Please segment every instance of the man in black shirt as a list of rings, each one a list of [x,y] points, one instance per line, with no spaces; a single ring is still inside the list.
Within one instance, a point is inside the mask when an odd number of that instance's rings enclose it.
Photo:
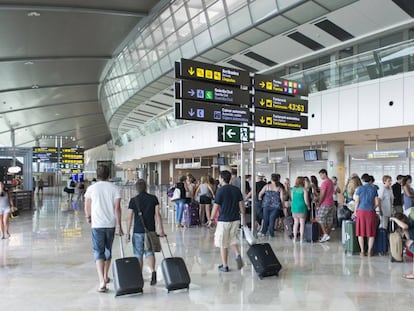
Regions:
[[[157,281],[155,266],[155,257],[153,252],[144,250],[145,226],[148,231],[156,231],[156,224],[158,224],[159,231],[159,236],[165,236],[159,204],[158,198],[151,194],[147,193],[147,187],[146,183],[143,179],[139,179],[136,184],[136,188],[138,192],[138,195],[132,198],[129,202],[127,224],[127,241],[130,242],[131,238],[131,230],[132,222],[134,222],[132,241],[133,251],[136,258],[137,256],[142,270],[143,264],[143,254],[147,259],[152,272],[150,285],[155,285]]]
[[[402,208],[402,197],[403,199],[402,190],[402,181],[404,176],[400,175],[397,176],[397,181],[392,185],[392,189],[394,198],[393,204],[394,212],[397,213],[402,213],[403,209]]]
[[[243,196],[239,188],[229,184],[231,179],[231,173],[228,171],[222,171],[220,174],[220,182],[221,186],[217,191],[215,197],[215,201],[211,215],[211,219],[209,220],[207,225],[210,226],[218,209],[220,210],[214,241],[216,247],[220,247],[222,263],[218,268],[220,272],[229,272],[228,261],[228,248],[231,247],[236,256],[237,267],[239,270],[243,267],[243,263],[238,245],[239,241],[240,213],[241,215],[245,226],[245,209]]]

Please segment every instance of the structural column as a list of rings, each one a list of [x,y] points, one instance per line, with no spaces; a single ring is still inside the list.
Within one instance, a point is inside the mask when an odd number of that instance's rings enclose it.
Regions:
[[[336,176],[338,181],[338,185],[342,192],[344,190],[345,180],[345,158],[344,145],[344,141],[329,141],[327,145],[328,154],[327,169],[329,178],[330,177]]]

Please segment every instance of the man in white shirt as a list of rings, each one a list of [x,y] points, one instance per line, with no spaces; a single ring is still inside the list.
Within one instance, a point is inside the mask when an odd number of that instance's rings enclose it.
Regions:
[[[112,246],[115,234],[116,228],[118,229],[118,233],[121,237],[123,234],[121,223],[121,210],[120,206],[121,196],[118,187],[109,182],[109,167],[102,165],[97,168],[97,174],[98,182],[88,187],[85,196],[85,214],[87,222],[91,224],[93,249],[99,281],[99,285],[98,292],[107,292],[106,284],[110,281],[108,274],[110,268],[112,255]]]

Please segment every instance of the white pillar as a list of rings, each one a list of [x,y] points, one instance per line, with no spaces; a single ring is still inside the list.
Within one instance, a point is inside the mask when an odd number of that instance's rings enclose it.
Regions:
[[[327,166],[328,176],[331,177],[336,176],[338,181],[339,188],[343,191],[345,182],[345,162],[344,141],[329,141],[327,145],[328,153],[328,157]]]

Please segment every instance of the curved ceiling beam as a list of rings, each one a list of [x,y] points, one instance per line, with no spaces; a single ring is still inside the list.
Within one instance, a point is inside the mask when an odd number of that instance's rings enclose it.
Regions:
[[[86,56],[78,55],[80,56],[73,55],[71,56],[53,56],[31,57],[21,57],[15,58],[11,57],[7,58],[0,58],[0,63],[13,62],[26,62],[47,61],[54,61],[58,60],[69,61],[75,60],[73,61],[82,60],[100,60],[107,61],[112,59],[112,56],[108,55],[91,55]]]
[[[78,13],[87,14],[92,14],[107,15],[127,17],[137,17],[142,18],[148,16],[148,12],[138,12],[123,10],[113,10],[98,8],[79,7],[63,6],[52,6],[32,5],[0,4],[0,10],[27,11],[43,11],[54,12],[73,13],[80,14]]]
[[[84,130],[93,129],[98,127],[102,127],[103,124],[107,125],[106,124],[105,122],[100,122],[102,123],[95,123],[94,125],[76,128],[75,130]],[[67,131],[63,131],[61,132],[57,132],[52,135],[53,134],[47,135],[49,134],[45,134],[43,135],[50,136],[65,136],[65,133],[69,132]],[[90,136],[78,138],[75,139],[78,141],[83,140],[87,140],[92,137],[95,137],[96,135],[92,136]],[[36,138],[25,142],[23,142],[18,145],[24,145],[28,144],[32,142],[36,142]],[[108,132],[106,133],[102,133],[98,136],[105,135],[109,135],[110,137],[110,133]],[[73,131],[74,129],[70,130]]]
[[[34,123],[23,126],[13,128],[14,130],[18,130],[44,124],[56,122],[60,121],[73,119],[91,116],[95,116],[99,114],[95,113],[89,113],[87,114],[82,114],[68,117],[60,118],[55,119],[42,122]],[[10,130],[6,130],[8,131],[4,131],[0,132],[0,134],[4,134],[10,132]]]
[[[17,109],[9,110],[1,112],[0,111],[0,115],[4,115],[6,114],[29,110],[46,108],[51,107],[67,105],[79,104],[98,103],[100,102],[97,99],[95,100],[73,101],[71,102],[57,103],[47,104],[39,106],[34,106]]]
[[[50,88],[71,87],[84,86],[97,86],[101,83],[98,81],[96,82],[76,83],[71,84],[51,85],[45,85],[43,86],[39,85],[35,85],[28,87],[23,87],[19,88],[9,89],[0,90],[0,93],[14,92],[18,91],[31,90],[43,89]]]

